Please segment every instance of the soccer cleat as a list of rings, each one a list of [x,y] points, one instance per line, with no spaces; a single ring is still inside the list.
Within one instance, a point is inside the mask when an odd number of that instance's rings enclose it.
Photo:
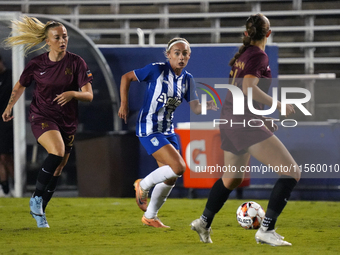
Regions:
[[[44,214],[42,206],[43,200],[41,196],[40,197],[36,196],[35,197],[31,197],[30,200],[30,209],[33,214],[41,216]]]
[[[170,228],[170,227],[163,224],[158,217],[152,218],[154,219],[150,219],[146,218],[143,214],[142,220],[141,220],[143,224],[149,226],[157,228]]]
[[[32,211],[30,213],[34,219],[35,219],[37,223],[37,227],[40,228],[49,228],[49,226],[46,219],[45,212],[42,216],[34,214]]]
[[[139,179],[135,181],[134,185],[136,193],[136,202],[140,209],[145,212],[147,208],[147,203],[148,191],[144,191],[140,186],[140,181],[143,179]]]
[[[283,240],[284,238],[284,237],[276,233],[275,230],[265,231],[261,228],[260,228],[255,235],[255,239],[257,243],[264,243],[273,246],[291,246],[292,244],[288,242]]]
[[[195,219],[190,225],[192,230],[196,231],[198,234],[200,238],[200,241],[206,243],[213,243],[210,237],[211,227],[207,228],[205,226],[204,222],[200,219]]]

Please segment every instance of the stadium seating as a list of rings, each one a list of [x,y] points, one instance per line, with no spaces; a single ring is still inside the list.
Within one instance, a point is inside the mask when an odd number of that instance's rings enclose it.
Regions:
[[[31,0],[20,0],[0,1],[1,11],[19,11],[32,14],[46,14],[67,20],[84,31],[97,44],[164,44],[172,37],[177,35],[185,37],[192,43],[239,43],[242,26],[246,17],[253,13],[262,12],[270,18],[273,32],[272,42],[279,45],[279,54],[280,74],[304,73],[308,74],[330,72],[339,74],[340,58],[336,57],[340,55],[340,26],[339,22],[340,12],[340,2],[330,0],[320,1],[286,0],[282,1],[272,0],[234,0],[228,1],[206,0],[160,0],[156,1],[146,0],[99,0],[95,1],[85,0],[61,0],[57,1]]]

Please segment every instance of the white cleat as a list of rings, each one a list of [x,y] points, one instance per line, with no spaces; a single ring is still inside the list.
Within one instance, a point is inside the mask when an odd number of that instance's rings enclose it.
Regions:
[[[283,240],[284,238],[284,237],[276,233],[275,230],[265,231],[260,228],[255,235],[255,239],[258,244],[260,243],[264,244],[263,243],[273,246],[291,246],[292,244],[288,242]]]
[[[200,238],[200,241],[206,243],[213,243],[210,237],[211,227],[207,228],[205,226],[204,222],[200,219],[195,219],[190,225],[192,230],[196,231],[198,234]]]
[[[43,216],[44,214],[42,207],[43,200],[41,196],[34,196],[36,197],[31,197],[30,200],[29,205],[30,203],[30,211],[34,214],[39,216]]]
[[[37,227],[40,228],[49,228],[49,225],[46,219],[45,212],[44,214],[40,216],[41,215],[37,215],[32,212],[30,212],[30,213],[34,219],[35,219],[37,223]]]

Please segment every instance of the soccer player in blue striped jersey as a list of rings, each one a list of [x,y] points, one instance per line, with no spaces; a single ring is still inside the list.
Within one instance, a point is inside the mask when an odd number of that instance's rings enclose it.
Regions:
[[[144,102],[137,120],[136,133],[141,143],[145,148],[149,154],[155,158],[159,167],[148,175],[143,179],[137,179],[134,185],[136,192],[136,201],[141,210],[145,212],[142,218],[143,224],[159,228],[169,228],[161,222],[157,216],[158,211],[164,203],[174,186],[177,179],[184,173],[186,166],[184,161],[179,152],[179,145],[174,130],[173,120],[174,112],[184,99],[188,102],[192,111],[196,114],[201,114],[201,106],[197,96],[194,80],[192,75],[184,69],[190,60],[191,49],[188,41],[183,38],[173,38],[168,44],[165,54],[168,61],[164,63],[153,63],[148,65],[143,68],[134,70],[127,73],[122,76],[120,85],[121,105],[119,111],[119,117],[123,119],[127,122],[128,111],[128,93],[131,81],[147,82],[147,89],[145,93]],[[217,110],[217,107],[212,100],[207,103],[207,109]],[[154,186],[149,205],[147,203],[148,192]]]

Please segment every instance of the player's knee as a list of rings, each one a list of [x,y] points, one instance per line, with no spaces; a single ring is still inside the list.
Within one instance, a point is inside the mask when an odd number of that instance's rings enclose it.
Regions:
[[[300,180],[301,176],[301,172],[299,170],[295,171],[296,170],[289,172],[289,173],[288,175],[293,178],[298,182]],[[299,169],[299,166],[297,165],[293,168],[295,169]]]
[[[65,149],[64,148],[60,148],[56,147],[55,148],[54,147],[52,151],[54,152],[50,152],[48,153],[53,154],[57,156],[64,157],[65,153]]]
[[[186,165],[184,161],[185,160],[181,160],[177,162],[172,165],[171,167],[176,174],[179,175],[183,175],[185,171],[186,167]]]
[[[163,182],[165,183],[165,184],[170,186],[174,186],[177,180],[177,178],[171,178],[173,179],[169,179]]]
[[[225,187],[226,188],[230,190],[234,190],[236,188],[243,182],[243,178],[229,178],[224,175],[222,179],[223,183]]]
[[[65,147],[64,143],[60,142],[61,143],[57,142],[59,143],[49,144],[50,145],[45,147],[45,148],[49,154],[52,154],[57,156],[64,157],[65,153]]]
[[[298,172],[293,175],[295,176],[291,176],[298,182],[300,180],[301,176],[301,174],[299,170]]]
[[[244,178],[238,178],[236,179],[235,180],[235,188],[237,188],[240,184],[241,186],[242,181],[243,183]]]

